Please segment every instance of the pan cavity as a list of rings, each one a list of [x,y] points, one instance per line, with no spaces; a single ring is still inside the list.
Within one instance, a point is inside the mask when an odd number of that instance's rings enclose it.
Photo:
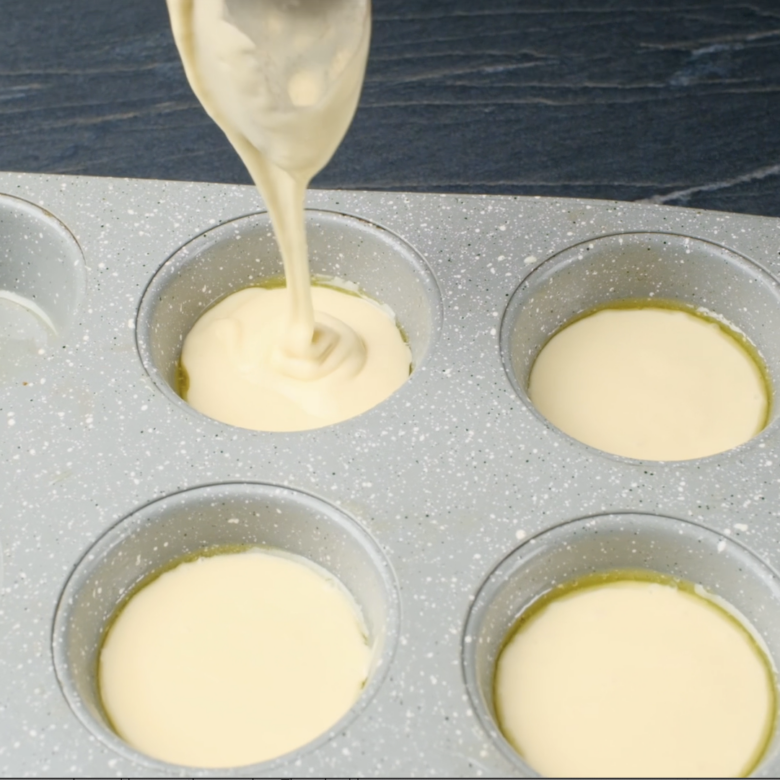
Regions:
[[[66,341],[84,293],[85,279],[83,254],[75,239],[63,224],[48,212],[26,201],[7,195],[0,195],[0,355],[0,385],[25,380],[48,354]]]
[[[607,777],[775,775],[780,767],[780,740],[776,662],[780,655],[780,633],[776,618],[780,603],[780,581],[775,573],[739,543],[697,524],[656,515],[618,513],[580,519],[553,527],[530,539],[501,562],[481,587],[468,618],[462,647],[467,688],[479,718],[499,749],[522,775]]]
[[[661,233],[628,233],[601,237],[567,249],[548,259],[526,277],[511,298],[502,327],[502,354],[507,373],[519,396],[538,414],[570,437],[609,454],[642,460],[679,461],[715,455],[750,441],[777,417],[771,398],[780,367],[780,347],[773,335],[780,326],[780,285],[758,266],[725,248],[695,238]]]
[[[423,259],[405,242],[387,230],[366,221],[334,212],[310,210],[305,213],[315,303],[324,313],[327,331],[342,319],[348,324],[332,352],[322,353],[323,372],[310,375],[313,364],[300,364],[283,350],[278,325],[284,322],[287,301],[282,260],[266,213],[251,215],[228,222],[193,239],[170,257],[153,278],[142,299],[138,317],[137,338],[142,361],[156,384],[171,400],[225,423],[261,431],[307,430],[339,422],[368,411],[402,387],[425,360],[439,327],[442,305],[436,282]],[[393,381],[384,388],[372,388],[370,380],[394,354],[398,359]],[[377,328],[358,333],[369,317]],[[350,338],[360,341],[352,350]],[[323,335],[323,345],[333,344]]]
[[[231,483],[191,489],[165,497],[133,512],[97,541],[73,571],[57,607],[53,632],[55,670],[68,703],[88,729],[120,754],[153,767],[160,776],[185,767],[207,769],[251,766],[262,773],[284,761],[293,761],[343,732],[379,689],[397,643],[399,611],[397,590],[392,570],[375,542],[354,520],[327,503],[296,490],[259,483]]]

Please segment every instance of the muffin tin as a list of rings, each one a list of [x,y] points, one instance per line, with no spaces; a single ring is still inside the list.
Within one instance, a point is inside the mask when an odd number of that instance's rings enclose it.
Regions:
[[[387,401],[364,415],[328,428],[298,433],[262,433],[226,426],[191,410],[172,390],[180,340],[202,309],[231,290],[279,275],[281,266],[259,196],[250,187],[0,173],[0,291],[0,375],[2,588],[0,599],[0,770],[6,776],[288,776],[534,775],[497,732],[492,707],[492,663],[503,634],[519,610],[553,584],[602,567],[645,566],[698,582],[742,612],[760,632],[773,659],[780,659],[780,533],[780,428],[775,410],[765,431],[736,449],[700,460],[662,463],[627,459],[597,451],[562,434],[535,412],[524,391],[529,365],[544,340],[575,312],[620,297],[677,298],[723,316],[757,346],[776,389],[780,384],[780,220],[648,205],[564,199],[312,191],[307,216],[313,273],[348,280],[393,307],[412,347],[415,369],[409,381]],[[266,544],[306,555],[341,578],[361,605],[376,652],[373,673],[359,702],[339,724],[309,746],[271,762],[217,772],[157,763],[126,746],[107,727],[95,689],[95,647],[114,604],[144,575],[193,550],[221,544]],[[780,773],[780,732],[756,772],[770,778]]]

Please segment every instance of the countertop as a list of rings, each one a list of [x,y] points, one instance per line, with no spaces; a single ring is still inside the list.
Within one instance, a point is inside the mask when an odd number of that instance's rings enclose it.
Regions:
[[[353,125],[331,164],[314,180],[315,187],[581,197],[653,202],[780,217],[780,4],[775,0],[681,1],[601,0],[480,0],[374,0],[373,38],[364,93]],[[222,134],[200,108],[187,84],[173,43],[164,0],[137,0],[117,4],[95,0],[0,0],[0,170],[242,183],[249,177]]]

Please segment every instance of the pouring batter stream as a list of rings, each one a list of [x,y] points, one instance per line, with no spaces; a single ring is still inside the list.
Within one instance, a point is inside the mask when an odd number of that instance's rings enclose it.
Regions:
[[[325,0],[319,3],[281,0],[168,0],[174,36],[191,86],[206,110],[223,130],[242,159],[266,202],[282,255],[287,286],[285,290],[258,290],[250,307],[246,294],[239,314],[229,297],[209,311],[209,322],[197,324],[183,347],[182,361],[189,378],[188,402],[210,416],[238,425],[266,430],[292,430],[319,427],[354,416],[384,400],[407,379],[411,356],[391,316],[373,302],[360,298],[360,312],[350,325],[342,314],[347,293],[338,294],[316,311],[313,305],[304,220],[305,192],[312,177],[330,160],[354,116],[362,85],[370,38],[370,3],[366,0]],[[259,419],[256,407],[245,415],[235,407],[243,397],[267,410]],[[378,322],[383,335],[375,342],[372,335]],[[371,352],[384,349],[381,359],[371,359]]]

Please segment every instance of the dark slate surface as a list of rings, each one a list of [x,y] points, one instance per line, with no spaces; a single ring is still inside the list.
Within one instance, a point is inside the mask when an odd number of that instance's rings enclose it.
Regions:
[[[533,0],[375,0],[373,42],[365,90],[353,127],[330,165],[314,181],[319,187],[552,195],[643,200],[780,217],[780,1],[768,0],[714,2],[689,0]],[[0,0],[0,170],[240,182],[249,180],[221,133],[201,111],[187,86],[171,39],[164,0]]]

